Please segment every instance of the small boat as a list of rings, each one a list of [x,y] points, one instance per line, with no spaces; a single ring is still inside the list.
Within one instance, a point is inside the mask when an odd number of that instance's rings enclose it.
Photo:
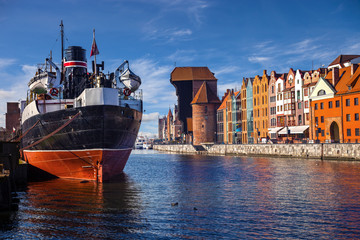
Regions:
[[[139,136],[136,140],[134,147],[136,149],[142,149],[144,148],[144,144],[146,140],[145,137],[141,136]]]

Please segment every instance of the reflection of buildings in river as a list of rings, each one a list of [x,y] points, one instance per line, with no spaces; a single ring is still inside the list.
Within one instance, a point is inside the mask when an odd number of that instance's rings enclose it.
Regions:
[[[43,238],[48,238],[52,236],[56,238],[81,238],[98,239],[111,238],[116,232],[116,235],[133,231],[133,224],[142,212],[140,191],[136,185],[124,174],[123,179],[117,182],[98,184],[92,182],[80,183],[80,181],[59,179],[43,182],[33,183],[29,184],[26,199],[22,200],[24,207],[20,210],[23,214],[21,221],[24,228],[38,237]]]

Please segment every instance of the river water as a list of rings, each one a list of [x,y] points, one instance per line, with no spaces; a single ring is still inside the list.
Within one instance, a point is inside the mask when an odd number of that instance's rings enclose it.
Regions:
[[[20,200],[18,211],[6,217],[1,217],[0,239],[353,239],[360,238],[360,162],[355,162],[290,159],[167,154],[149,150],[134,150],[129,160],[122,178],[112,183],[96,184],[92,182],[83,183],[79,181],[57,179],[44,182],[29,183],[24,191],[18,192]]]

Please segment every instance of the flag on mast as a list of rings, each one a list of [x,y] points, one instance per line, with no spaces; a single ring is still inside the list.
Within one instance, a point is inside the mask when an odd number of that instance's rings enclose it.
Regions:
[[[94,55],[98,55],[99,53],[98,47],[97,47],[95,39],[95,30],[94,28],[93,35],[93,39],[92,46],[91,50],[90,57]]]

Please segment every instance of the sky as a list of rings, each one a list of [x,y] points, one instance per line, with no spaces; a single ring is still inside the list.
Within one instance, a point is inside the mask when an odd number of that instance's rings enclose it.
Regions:
[[[5,125],[6,102],[17,101],[26,98],[28,81],[34,76],[37,64],[44,62],[51,50],[54,62],[61,63],[60,23],[63,19],[65,35],[65,46],[81,46],[87,50],[88,66],[93,59],[90,54],[93,32],[95,28],[97,45],[100,53],[97,57],[97,61],[105,61],[105,72],[113,72],[125,59],[129,61],[131,70],[141,77],[144,106],[144,112],[140,135],[155,136],[158,131],[158,118],[167,114],[177,101],[174,87],[170,83],[170,75],[175,66],[206,66],[213,72],[218,80],[218,96],[221,97],[228,88],[240,89],[243,77],[252,77],[262,74],[265,69],[269,73],[274,70],[279,73],[288,72],[289,68],[307,70],[328,66],[339,54],[360,54],[360,0],[293,1],[243,0],[71,0],[44,1],[40,0],[0,0],[0,127]]]

